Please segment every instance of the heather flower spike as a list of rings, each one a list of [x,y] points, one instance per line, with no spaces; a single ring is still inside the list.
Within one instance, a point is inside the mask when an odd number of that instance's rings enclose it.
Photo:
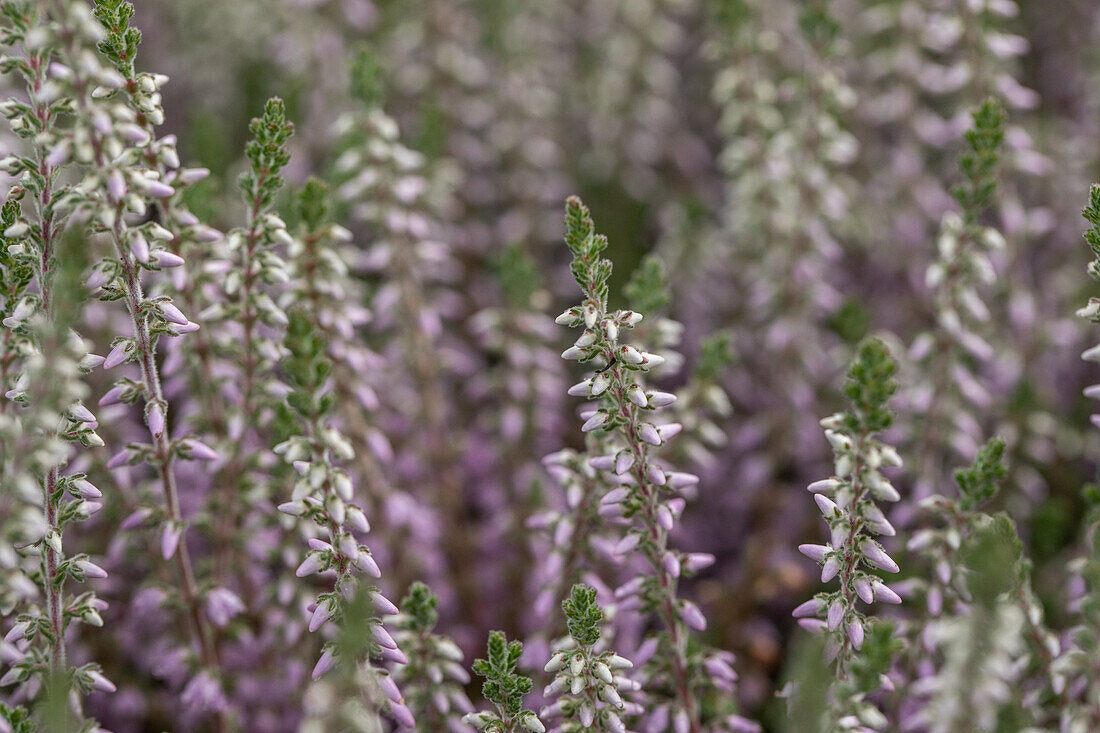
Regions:
[[[585,731],[598,731],[602,733],[626,733],[625,720],[642,712],[641,706],[623,699],[640,686],[625,676],[634,665],[627,659],[611,651],[599,649],[604,615],[596,600],[596,590],[589,586],[577,584],[562,605],[569,631],[569,641],[555,652],[544,669],[555,676],[546,690],[547,696],[559,699],[541,711],[541,716],[548,720],[561,717],[560,730],[566,733]]]
[[[898,595],[876,571],[897,573],[899,568],[877,539],[895,532],[876,502],[897,501],[899,497],[883,470],[902,466],[896,451],[874,437],[892,424],[893,415],[887,404],[898,388],[894,375],[896,363],[883,342],[873,338],[862,341],[849,369],[844,392],[851,405],[849,411],[836,414],[820,421],[834,453],[835,476],[811,484],[810,489],[829,530],[829,544],[800,544],[799,551],[822,566],[822,583],[838,579],[839,589],[818,594],[794,610],[800,624],[812,632],[829,634],[828,655],[837,662],[837,679],[842,683],[851,675],[851,667],[864,644],[871,622],[858,603],[901,603]],[[881,716],[862,695],[852,700],[833,700],[839,715],[853,714],[875,718]]]

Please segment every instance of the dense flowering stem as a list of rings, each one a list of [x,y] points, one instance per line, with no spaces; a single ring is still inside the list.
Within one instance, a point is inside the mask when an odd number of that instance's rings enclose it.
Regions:
[[[664,359],[619,342],[619,328],[629,328],[641,321],[641,315],[631,310],[607,311],[608,282],[612,263],[599,255],[607,246],[606,237],[596,235],[591,217],[580,200],[572,196],[566,204],[566,241],[574,257],[571,271],[587,297],[581,306],[568,310],[557,319],[562,325],[584,326],[585,331],[575,345],[562,354],[566,359],[598,360],[602,365],[595,375],[571,389],[571,393],[603,398],[602,408],[588,415],[582,430],[618,431],[627,446],[610,461],[618,474],[629,474],[633,485],[619,488],[614,501],[605,495],[603,503],[624,502],[628,512],[641,517],[637,546],[653,568],[652,585],[645,590],[646,603],[655,609],[664,626],[671,649],[672,683],[677,702],[677,714],[685,717],[692,733],[701,731],[700,712],[692,685],[687,656],[687,622],[700,629],[706,623],[697,607],[677,600],[676,588],[681,569],[681,558],[666,545],[674,519],[673,509],[660,496],[661,487],[676,488],[681,478],[664,470],[649,454],[649,445],[659,445],[677,432],[680,426],[673,424],[659,427],[643,419],[643,409],[656,409],[675,398],[664,393],[646,392],[635,378],[635,374],[660,364]]]
[[[417,721],[417,730],[423,733],[464,730],[457,715],[472,713],[474,709],[463,688],[471,679],[463,664],[463,654],[456,644],[447,637],[433,632],[438,619],[436,608],[439,600],[424,583],[414,582],[400,604],[401,612],[389,620],[395,631],[394,638],[409,658],[408,664],[396,668],[393,675],[400,682],[409,706]]]
[[[291,430],[295,420],[305,429],[280,443],[274,450],[299,472],[291,501],[280,505],[280,510],[322,528],[328,539],[309,537],[310,550],[296,572],[300,578],[331,570],[335,575],[331,592],[321,593],[313,604],[309,630],[316,631],[328,622],[366,624],[374,638],[366,658],[341,660],[337,644],[327,645],[312,674],[318,679],[336,660],[369,668],[372,655],[402,664],[408,661],[374,613],[366,618],[345,618],[346,606],[359,594],[368,596],[378,611],[392,613],[397,609],[372,585],[363,585],[362,576],[377,578],[382,574],[367,548],[357,541],[355,534],[369,531],[369,525],[361,510],[353,503],[353,488],[348,474],[336,465],[338,459],[348,460],[355,455],[348,440],[327,422],[337,397],[325,388],[333,367],[325,352],[325,345],[309,315],[302,311],[292,311],[286,339],[291,355],[283,364],[294,388],[278,416],[283,430]],[[379,684],[389,699],[388,712],[405,726],[413,727],[413,719],[398,689],[384,672],[375,669]]]
[[[901,461],[894,449],[876,440],[873,435],[889,427],[893,416],[886,404],[898,388],[893,376],[897,365],[884,344],[875,338],[862,342],[849,370],[845,393],[853,405],[850,412],[836,414],[821,421],[835,455],[835,476],[815,482],[809,488],[830,529],[831,539],[829,545],[805,544],[798,548],[803,554],[822,565],[822,583],[839,577],[839,591],[818,594],[793,612],[809,630],[830,632],[829,654],[836,657],[838,681],[845,682],[856,653],[863,647],[868,619],[857,607],[857,601],[897,603],[902,599],[871,570],[899,571],[898,566],[872,535],[894,536],[895,531],[874,500],[896,501],[901,497],[888,479],[880,473],[880,468],[901,466]],[[883,725],[882,716],[861,701],[836,701],[839,710],[846,710],[851,702],[868,724]]]
[[[541,711],[544,718],[562,717],[563,723],[559,730],[565,733],[594,730],[600,733],[625,733],[626,729],[621,716],[625,714],[635,715],[641,711],[641,706],[623,701],[623,695],[640,686],[623,675],[634,666],[629,660],[609,650],[598,650],[604,616],[597,602],[595,589],[578,583],[562,605],[569,631],[569,641],[556,651],[544,669],[556,676],[546,691],[547,696],[560,696],[559,700]]]

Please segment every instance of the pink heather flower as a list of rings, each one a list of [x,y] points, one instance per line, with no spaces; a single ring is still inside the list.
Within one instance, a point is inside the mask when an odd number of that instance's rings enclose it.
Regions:
[[[157,263],[161,268],[168,269],[179,267],[185,265],[185,260],[181,257],[169,251],[161,249],[156,251],[153,256]]]
[[[403,704],[404,700],[396,684],[390,675],[381,673],[378,677],[380,687],[385,695],[393,702],[399,704]]]
[[[700,631],[705,630],[707,625],[705,617],[697,606],[690,601],[682,601],[681,610],[681,615],[684,621],[690,628]]]
[[[895,561],[887,555],[883,549],[877,542],[866,540],[859,545],[863,555],[872,565],[885,571],[893,573],[899,572],[899,568]]]
[[[864,639],[864,629],[862,623],[857,619],[853,619],[848,623],[847,628],[849,638],[854,648],[858,650],[861,649]]]
[[[182,534],[183,528],[176,524],[171,522],[162,527],[161,536],[161,547],[162,557],[167,560],[173,557],[179,545]]]
[[[129,341],[124,340],[115,345],[106,357],[102,367],[105,369],[111,369],[126,361],[128,357],[128,349]]]
[[[691,553],[686,556],[683,564],[685,569],[690,572],[697,572],[713,565],[716,559],[714,555],[709,553]]]
[[[103,579],[108,577],[107,573],[104,569],[88,560],[79,560],[76,564],[78,568],[82,571],[86,578],[90,578]]]
[[[363,569],[366,574],[377,579],[381,577],[381,572],[379,567],[369,552],[364,549],[359,552],[356,560],[356,564]]]
[[[309,631],[314,632],[322,626],[329,618],[331,614],[328,603],[326,602],[317,605],[312,615],[309,625]]]
[[[864,602],[870,604],[874,599],[872,588],[870,583],[865,579],[861,578],[854,581],[854,587],[857,594]]]
[[[353,529],[362,533],[369,533],[371,529],[370,525],[363,512],[358,507],[352,506],[348,506],[346,514],[346,520],[348,525]]]
[[[885,584],[880,582],[875,582],[872,587],[873,595],[875,599],[881,602],[892,604],[900,604],[902,600],[899,595]]]
[[[106,465],[106,469],[113,469],[128,465],[130,458],[130,454],[128,450],[124,449],[113,456],[109,459]]]
[[[167,198],[173,195],[174,189],[165,183],[141,176],[136,178],[137,185],[144,193],[152,198]]]
[[[822,583],[828,582],[834,578],[839,573],[839,563],[835,555],[828,558],[822,566],[821,581]]]
[[[171,301],[161,301],[158,306],[165,319],[172,323],[179,325],[186,325],[190,322],[182,312]]]
[[[98,403],[99,407],[106,407],[112,405],[121,403],[120,397],[125,388],[118,386],[112,388],[102,396]]]
[[[194,332],[200,330],[200,325],[196,323],[188,321],[186,324],[176,326],[174,330],[178,334],[185,334]]]
[[[333,650],[329,648],[324,650],[314,667],[311,676],[313,680],[317,680],[333,667],[335,660]]]
[[[415,728],[416,724],[415,719],[408,707],[403,704],[391,703],[390,708],[391,715],[402,725],[408,728]]]
[[[615,460],[614,471],[617,475],[621,475],[627,472],[634,464],[634,458],[633,453],[627,450],[623,450],[618,453]]]
[[[107,189],[109,194],[114,201],[120,201],[126,196],[126,184],[123,175],[119,169],[113,167],[108,174],[107,179]]]
[[[226,588],[219,587],[213,589],[207,593],[206,602],[206,614],[217,627],[224,628],[232,618],[245,609],[244,604],[238,596]]]
[[[188,682],[181,696],[181,702],[187,707],[199,710],[224,710],[228,704],[221,688],[217,681],[204,669]]]
[[[661,527],[667,531],[671,531],[674,525],[674,518],[670,509],[667,505],[662,504],[657,509],[656,516],[657,522]]]
[[[673,394],[665,392],[654,392],[649,395],[648,400],[649,406],[656,408],[663,407],[672,404],[676,401],[676,396]]]
[[[590,432],[599,428],[604,425],[607,420],[608,416],[605,412],[601,411],[597,412],[584,423],[581,428],[582,432]]]
[[[76,479],[71,484],[74,491],[83,498],[88,499],[97,499],[102,497],[102,492],[94,485],[85,479]]]
[[[797,606],[791,614],[796,618],[801,618],[816,617],[825,605],[817,598],[813,598]]]
[[[150,408],[147,414],[147,420],[149,429],[152,436],[155,440],[163,434],[165,427],[165,417],[163,409],[159,403],[153,403]]]
[[[662,442],[661,437],[656,427],[649,423],[642,423],[639,429],[639,437],[645,442],[658,447]]]
[[[150,250],[148,242],[142,234],[139,232],[132,237],[131,250],[138,261],[144,264],[149,262],[150,254]]]
[[[94,689],[105,692],[112,693],[118,689],[116,687],[112,682],[99,672],[95,670],[88,671],[88,676],[92,683],[93,690]]]
[[[389,633],[379,624],[373,624],[371,628],[373,638],[380,646],[391,649],[397,649],[398,646]]]
[[[400,612],[398,607],[382,594],[377,592],[371,592],[371,598],[373,603],[379,614],[386,615],[394,615]]]
[[[120,529],[125,530],[129,530],[134,529],[140,526],[146,521],[153,512],[151,508],[146,507],[137,510],[126,517],[120,524]]]
[[[842,602],[838,599],[831,604],[828,611],[827,619],[828,627],[830,631],[837,629],[844,618],[844,607]]]
[[[802,544],[797,548],[801,553],[812,560],[819,563],[824,562],[826,555],[832,551],[831,547],[825,545],[811,544]]]
[[[74,421],[84,423],[91,423],[96,421],[94,414],[89,411],[84,405],[78,403],[69,408],[69,413]]]
[[[195,460],[208,461],[216,460],[220,455],[208,446],[198,440],[192,439],[188,439],[182,442],[190,452],[190,458]]]
[[[680,576],[681,566],[678,558],[673,553],[669,552],[663,556],[662,562],[665,569],[673,578],[677,578]]]
[[[295,573],[297,577],[305,577],[313,574],[317,572],[321,569],[323,563],[320,553],[315,552],[307,555],[304,561],[300,564]]]

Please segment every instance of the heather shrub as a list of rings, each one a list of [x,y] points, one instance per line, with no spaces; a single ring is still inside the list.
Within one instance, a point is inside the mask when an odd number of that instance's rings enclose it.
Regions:
[[[1089,731],[1100,729],[1100,596],[1097,382],[1100,262],[1099,9],[1090,4],[976,0],[639,0],[611,3],[480,0],[145,0],[0,0],[0,411],[0,733],[115,731],[638,733]]]

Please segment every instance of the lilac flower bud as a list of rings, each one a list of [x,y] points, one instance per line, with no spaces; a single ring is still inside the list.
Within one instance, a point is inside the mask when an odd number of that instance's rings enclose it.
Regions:
[[[857,595],[866,603],[870,604],[874,599],[871,584],[865,579],[861,578],[854,581],[854,587]]]
[[[185,260],[181,257],[173,253],[166,250],[161,249],[154,252],[153,257],[160,268],[168,269],[180,267],[185,264]]]
[[[103,579],[108,577],[107,572],[102,568],[88,560],[80,560],[75,564],[83,573],[86,578],[90,578]]]
[[[186,325],[190,323],[184,314],[170,301],[162,301],[158,303],[158,307],[165,319],[170,322],[179,325]]]
[[[227,626],[230,620],[245,609],[244,604],[238,596],[228,589],[219,587],[208,592],[206,599],[206,613],[213,623],[220,628]]]
[[[120,201],[126,196],[126,184],[122,173],[118,168],[114,168],[109,171],[107,178],[107,187],[110,197],[115,201]]]
[[[346,512],[346,521],[351,528],[365,534],[371,532],[370,524],[362,511],[357,506],[349,505]]]
[[[627,472],[634,464],[634,457],[632,452],[628,450],[622,450],[616,455],[614,471],[617,475],[621,475]]]
[[[379,567],[369,552],[364,548],[358,554],[356,558],[356,564],[366,573],[370,576],[376,578],[381,578],[381,572]]]
[[[816,617],[825,605],[817,598],[813,598],[797,606],[791,614],[796,618]]]
[[[329,604],[327,602],[316,605],[309,624],[309,631],[314,632],[322,626],[329,618],[331,614],[329,608]]]
[[[103,369],[111,369],[125,361],[128,357],[128,347],[130,343],[127,339],[115,345],[108,354],[103,364]]]
[[[847,626],[847,630],[849,638],[854,648],[858,650],[862,648],[864,637],[864,629],[860,619],[852,619]]]
[[[818,493],[830,491],[834,491],[841,486],[841,482],[834,478],[829,478],[816,481],[812,483],[807,487],[810,492],[814,493]]]
[[[397,704],[395,703],[390,705],[390,715],[402,725],[411,729],[416,727],[415,718],[407,706],[403,704]]]
[[[568,394],[572,396],[589,396],[592,382],[589,378],[570,387],[567,391]]]
[[[713,565],[716,559],[714,555],[709,553],[691,553],[687,555],[683,564],[685,569],[689,572],[697,572]]]
[[[589,465],[598,470],[611,470],[614,466],[615,460],[615,456],[597,456],[589,459]]]
[[[150,256],[150,249],[147,241],[141,233],[137,231],[132,238],[131,245],[131,250],[138,261],[144,264],[149,262]]]
[[[843,619],[845,610],[841,600],[837,599],[829,606],[827,617],[827,623],[830,631],[834,630],[838,628]]]
[[[839,562],[835,555],[831,555],[825,562],[822,567],[821,578],[822,583],[828,582],[834,578],[839,573]]]
[[[402,704],[404,700],[396,684],[390,675],[381,673],[378,677],[379,685],[384,694],[392,701],[398,704]]]
[[[870,540],[865,540],[860,545],[860,550],[865,558],[874,566],[891,573],[899,572],[899,568],[892,558],[889,557],[878,543]]]
[[[641,387],[636,384],[631,384],[626,391],[626,395],[629,400],[636,405],[645,408],[648,404],[647,397]]]
[[[657,428],[658,433],[662,440],[667,440],[673,438],[681,432],[683,427],[681,423],[675,422],[662,425]]]
[[[120,524],[121,530],[132,530],[142,525],[153,513],[152,509],[146,507],[137,510],[126,517]]]
[[[667,531],[671,531],[674,525],[674,520],[670,508],[666,505],[663,504],[657,507],[656,516],[657,522],[661,527]]]
[[[659,486],[664,486],[667,482],[666,475],[662,469],[654,465],[649,465],[646,470],[647,477],[652,484]]]
[[[218,453],[203,443],[194,439],[185,439],[182,444],[189,450],[190,458],[195,460],[206,461],[213,461],[220,457]]]
[[[881,602],[892,604],[900,604],[902,601],[898,594],[886,585],[880,582],[875,582],[872,587],[874,598]]]
[[[315,665],[311,674],[312,680],[317,680],[333,667],[335,661],[335,657],[332,648],[326,648],[323,652]]]
[[[699,484],[699,477],[693,474],[684,472],[670,472],[668,475],[668,481],[670,486],[675,489],[681,489]]]
[[[681,568],[679,560],[673,552],[667,552],[662,559],[662,563],[665,570],[672,578],[679,578],[681,570]]]
[[[684,621],[689,627],[699,631],[705,630],[707,624],[704,616],[698,607],[690,601],[683,601],[681,605],[681,614]]]
[[[391,661],[397,664],[407,664],[408,660],[405,654],[399,649],[391,649],[384,647],[380,647],[379,653],[382,659]]]
[[[159,403],[150,403],[150,407],[147,413],[147,420],[149,429],[151,434],[154,439],[158,439],[163,434],[165,427],[165,417],[163,409]]]
[[[836,503],[823,494],[815,494],[814,498],[821,512],[826,519],[839,515],[839,509]]]
[[[110,470],[124,466],[128,464],[130,460],[130,453],[128,450],[124,449],[113,456],[109,459],[105,467]]]
[[[113,693],[118,689],[112,682],[99,672],[95,670],[90,670],[87,674],[92,684],[93,689],[104,692]]]
[[[832,551],[831,547],[825,545],[809,544],[803,544],[798,546],[798,550],[804,555],[814,561],[820,563],[824,562],[826,556]]]
[[[608,492],[601,500],[601,504],[608,505],[620,503],[630,496],[630,489],[623,487],[619,487]]]
[[[90,482],[85,479],[77,479],[72,482],[71,486],[76,493],[83,498],[88,499],[97,499],[102,497],[102,492]]]
[[[313,574],[319,571],[324,563],[320,553],[314,552],[307,555],[304,561],[300,564],[295,573],[297,577],[305,577]]]
[[[397,649],[398,647],[396,643],[387,631],[379,624],[372,624],[371,630],[374,641],[384,648]]]
[[[601,427],[606,423],[608,416],[606,412],[599,411],[587,420],[582,426],[582,432],[590,432]]]
[[[91,423],[96,421],[94,414],[89,411],[85,406],[79,403],[77,403],[69,408],[70,417],[76,422],[85,423]]]
[[[652,445],[657,446],[661,444],[661,437],[656,428],[651,423],[642,423],[639,428],[639,437],[645,442]]]
[[[390,600],[380,593],[376,592],[371,592],[371,598],[374,605],[379,614],[386,615],[394,615],[400,612],[398,609]]]
[[[171,559],[175,554],[180,542],[183,527],[171,521],[162,528],[161,539],[161,547],[162,557],[166,560]]]
[[[676,396],[673,394],[665,392],[654,392],[649,395],[648,400],[649,406],[656,408],[663,407],[672,404],[676,401]]]
[[[142,176],[136,176],[134,180],[136,187],[146,195],[152,198],[161,199],[171,197],[174,193],[174,189],[170,186],[159,181]]]

